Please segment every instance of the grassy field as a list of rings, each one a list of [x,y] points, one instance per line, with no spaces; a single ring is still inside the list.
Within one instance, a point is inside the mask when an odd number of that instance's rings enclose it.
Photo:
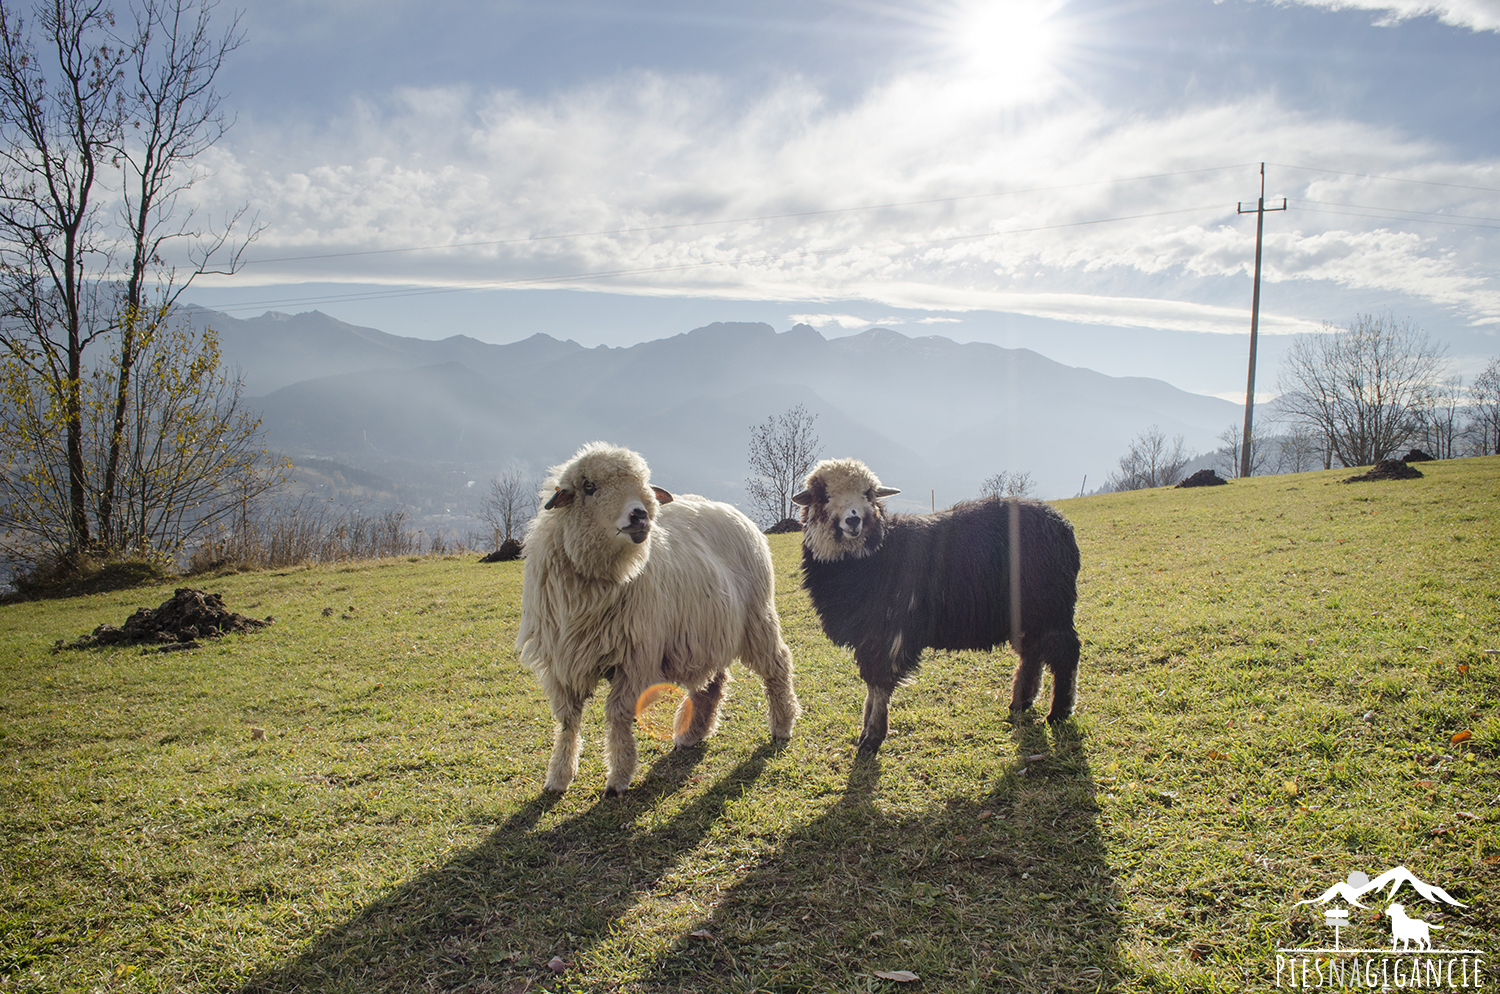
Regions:
[[[1341,485],[1339,471],[1061,501],[1084,550],[1078,625],[1084,644],[1078,716],[1064,728],[1006,722],[1011,653],[936,654],[892,704],[892,734],[875,760],[852,750],[864,690],[849,658],[826,641],[797,582],[797,536],[773,537],[781,612],[804,713],[790,745],[769,745],[759,682],[741,670],[716,738],[682,754],[647,739],[636,785],[624,800],[601,801],[600,705],[590,705],[580,777],[560,800],[540,792],[552,727],[543,698],[511,648],[519,609],[521,565],[427,558],[194,579],[237,611],[276,618],[272,627],[188,652],[146,655],[126,649],[52,651],[51,647],[169,596],[164,587],[0,607],[0,991],[477,991],[1256,990],[1273,988],[1275,948],[1328,942],[1318,910],[1294,906],[1356,870],[1375,875],[1400,863],[1469,905],[1423,915],[1447,924],[1442,945],[1500,951],[1500,656],[1500,487],[1500,456],[1423,465],[1425,480]],[[1344,935],[1345,944],[1384,945],[1390,932],[1373,910]],[[910,971],[922,979],[902,985],[875,972]]]

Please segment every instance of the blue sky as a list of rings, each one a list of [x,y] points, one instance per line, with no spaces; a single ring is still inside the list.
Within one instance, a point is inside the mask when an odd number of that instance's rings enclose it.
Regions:
[[[968,2],[614,2],[482,3],[259,0],[242,14],[243,41],[223,81],[237,125],[205,161],[212,170],[193,194],[206,207],[248,202],[264,227],[237,276],[201,279],[188,298],[241,315],[313,309],[399,334],[512,341],[538,331],[596,346],[665,337],[715,320],[813,324],[832,337],[873,326],[1030,348],[1061,361],[1119,375],[1156,375],[1192,391],[1243,397],[1255,221],[1235,208],[1256,198],[1264,160],[1268,195],[1291,209],[1267,215],[1259,391],[1274,392],[1276,363],[1292,336],[1381,309],[1412,318],[1448,345],[1454,372],[1471,375],[1500,349],[1500,0],[972,0]]]

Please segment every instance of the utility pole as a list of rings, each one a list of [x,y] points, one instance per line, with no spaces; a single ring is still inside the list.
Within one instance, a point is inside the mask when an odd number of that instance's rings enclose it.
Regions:
[[[1251,476],[1251,446],[1258,332],[1264,213],[1268,211],[1286,211],[1288,202],[1283,197],[1281,206],[1269,208],[1265,207],[1265,162],[1260,163],[1261,192],[1255,208],[1249,208],[1242,202],[1237,205],[1237,214],[1249,213],[1253,210],[1257,218],[1249,356],[1244,423],[1241,441],[1240,477]]]

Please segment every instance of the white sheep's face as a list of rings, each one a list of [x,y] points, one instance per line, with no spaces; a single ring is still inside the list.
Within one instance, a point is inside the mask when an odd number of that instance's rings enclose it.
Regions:
[[[597,444],[585,447],[573,460],[557,469],[552,480],[555,490],[544,506],[544,514],[560,516],[563,549],[579,573],[595,578],[625,582],[639,573],[649,557],[651,532],[661,504],[672,501],[670,493],[650,485],[648,466],[638,454],[622,448]]]
[[[883,538],[884,514],[882,498],[899,493],[898,489],[882,486],[878,478],[861,462],[851,459],[823,460],[807,477],[805,489],[791,499],[803,508],[804,544],[817,560],[829,562],[848,557],[864,557],[878,549]]]

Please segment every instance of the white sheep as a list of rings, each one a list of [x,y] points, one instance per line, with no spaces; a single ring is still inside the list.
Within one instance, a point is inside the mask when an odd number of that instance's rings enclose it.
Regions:
[[[638,764],[633,728],[635,704],[642,692],[655,683],[671,682],[688,690],[692,720],[673,740],[679,748],[695,746],[713,732],[731,661],[737,657],[765,682],[771,737],[788,740],[800,709],[793,691],[791,654],[782,638],[774,598],[772,563],[768,543],[753,523],[733,506],[690,495],[676,497],[650,484],[646,460],[629,450],[597,441],[584,446],[571,460],[553,469],[547,484],[554,490],[527,533],[521,619],[516,643],[524,664],[534,672],[549,702],[557,726],[545,786],[549,791],[565,791],[577,773],[582,707],[602,679],[611,681],[606,707],[606,798],[628,789]]]

